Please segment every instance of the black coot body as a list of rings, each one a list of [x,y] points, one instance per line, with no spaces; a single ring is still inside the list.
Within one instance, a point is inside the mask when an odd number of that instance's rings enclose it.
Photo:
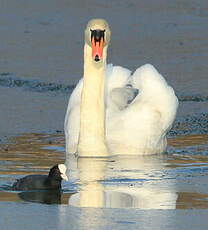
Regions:
[[[27,191],[32,190],[44,190],[57,189],[61,189],[61,183],[62,179],[68,180],[67,176],[66,175],[66,167],[64,164],[60,164],[52,167],[48,175],[32,175],[26,176],[20,179],[19,179],[13,184],[12,189],[15,190]]]

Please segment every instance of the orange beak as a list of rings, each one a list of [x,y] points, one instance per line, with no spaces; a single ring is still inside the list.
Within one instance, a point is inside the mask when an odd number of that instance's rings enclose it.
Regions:
[[[101,58],[102,60],[103,54],[104,41],[103,37],[99,40],[101,41],[96,41],[93,37],[92,42],[92,57],[96,62],[100,60]]]
[[[91,36],[92,52],[92,57],[96,62],[100,61],[103,57],[103,52],[105,37],[105,30],[95,29],[96,30],[91,30]]]

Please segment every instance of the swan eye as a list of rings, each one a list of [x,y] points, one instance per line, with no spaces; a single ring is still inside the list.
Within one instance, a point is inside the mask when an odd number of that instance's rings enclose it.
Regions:
[[[90,29],[91,33],[91,41],[93,41],[93,38],[95,42],[99,42],[99,44],[102,39],[104,42],[105,38],[105,30],[98,30],[100,29],[94,30]]]

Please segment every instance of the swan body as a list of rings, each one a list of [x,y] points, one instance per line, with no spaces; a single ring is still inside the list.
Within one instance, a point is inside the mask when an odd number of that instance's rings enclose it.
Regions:
[[[165,151],[167,145],[166,134],[170,129],[175,118],[178,106],[178,100],[172,87],[170,87],[164,78],[152,65],[148,64],[141,66],[132,74],[130,70],[119,66],[106,65],[107,49],[107,44],[104,48],[103,53],[103,59],[98,63],[94,61],[91,54],[87,54],[86,49],[93,49],[85,42],[84,68],[84,76],[79,82],[70,97],[65,119],[66,153],[77,153],[82,156],[100,156],[122,154],[135,154],[140,155],[161,153]],[[91,20],[88,24],[87,28],[94,25],[99,26],[103,20],[99,19],[97,20]],[[105,30],[109,30],[109,27],[105,25]],[[86,65],[89,65],[87,69]]]

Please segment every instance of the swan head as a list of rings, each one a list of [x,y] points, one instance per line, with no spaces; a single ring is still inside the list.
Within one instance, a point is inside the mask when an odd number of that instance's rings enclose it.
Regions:
[[[88,22],[88,23],[85,30],[85,43],[89,45],[92,49],[92,59],[96,62],[98,62],[103,59],[103,49],[109,45],[111,33],[108,23],[103,19],[93,19]]]

